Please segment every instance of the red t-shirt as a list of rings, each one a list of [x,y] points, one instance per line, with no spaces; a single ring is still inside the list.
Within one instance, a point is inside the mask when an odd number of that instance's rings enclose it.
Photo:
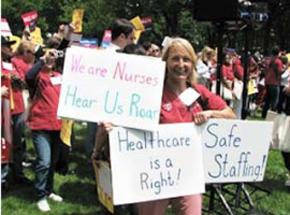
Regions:
[[[14,68],[13,72],[11,73],[18,77],[22,80],[24,81],[24,78],[26,73],[31,67],[31,65],[26,63],[21,57],[17,56],[11,59],[11,62]],[[13,87],[13,96],[14,108],[12,111],[13,116],[15,114],[23,113],[25,110],[23,98],[22,91],[21,89],[14,89]]]
[[[234,74],[232,65],[225,65],[223,64],[221,69],[222,77],[223,79],[233,81],[234,79]]]
[[[240,59],[236,59],[234,63],[233,64],[233,72],[235,77],[239,80],[243,80],[244,73],[244,69],[242,65],[241,66],[241,62]]]
[[[277,57],[273,57],[270,61],[268,66],[266,70],[265,80],[265,84],[268,85],[276,85],[276,86],[280,84],[281,76],[281,75],[283,72],[283,64],[281,60]],[[275,71],[275,70],[272,68],[276,67],[278,71],[277,75]]]
[[[60,130],[61,126],[61,120],[57,118],[57,111],[59,100],[60,90],[61,84],[52,84],[51,78],[60,77],[61,73],[55,72],[51,75],[44,71],[40,71],[37,78],[37,85],[34,97],[32,99],[30,111],[28,119],[28,126],[33,130]]]
[[[195,114],[204,110],[223,110],[227,105],[222,99],[222,98],[210,92],[205,86],[199,84],[195,84],[193,88],[200,94],[200,98],[198,99],[189,107],[184,104],[174,92],[167,88],[164,88],[160,116],[160,123],[166,123],[187,122],[192,122]]]

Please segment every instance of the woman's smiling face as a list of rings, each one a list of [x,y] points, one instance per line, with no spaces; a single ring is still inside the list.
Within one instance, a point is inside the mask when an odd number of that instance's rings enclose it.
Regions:
[[[193,63],[190,55],[186,49],[181,46],[174,46],[170,48],[167,61],[167,79],[169,79],[175,82],[178,81],[186,81],[191,75],[193,71]]]

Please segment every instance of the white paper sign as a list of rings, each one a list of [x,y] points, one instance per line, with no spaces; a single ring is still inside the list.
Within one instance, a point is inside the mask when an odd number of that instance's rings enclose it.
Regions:
[[[8,22],[6,18],[1,18],[1,36],[10,36],[12,35],[10,27]]]
[[[256,181],[262,181],[263,179],[267,161],[269,147],[270,145],[273,123],[271,122],[252,121],[212,119],[203,126],[203,130],[202,139],[206,182],[209,183],[243,182]]]
[[[158,131],[153,132],[116,127],[109,133],[110,143],[113,192],[113,201],[115,205],[152,200],[202,193],[205,191],[204,176],[202,161],[201,134],[193,123],[180,123],[176,124],[164,124],[159,126]]]
[[[94,122],[105,121],[109,121],[117,125],[136,128],[151,130],[158,125],[160,112],[161,101],[165,70],[165,63],[157,59],[149,57],[117,53],[109,51],[92,50],[87,48],[74,47],[67,50],[65,61],[60,99],[58,111],[58,116],[62,117]]]

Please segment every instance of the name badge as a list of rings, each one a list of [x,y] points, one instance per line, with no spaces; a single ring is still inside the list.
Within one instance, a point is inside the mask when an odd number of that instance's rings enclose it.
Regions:
[[[58,76],[54,77],[51,77],[50,79],[52,84],[55,85],[60,85],[62,82],[62,76]]]
[[[195,102],[200,96],[200,94],[192,88],[190,87],[188,88],[179,95],[179,99],[187,106],[189,106]]]
[[[11,63],[3,62],[2,63],[2,68],[8,70],[8,71],[12,71],[13,69],[13,65]]]

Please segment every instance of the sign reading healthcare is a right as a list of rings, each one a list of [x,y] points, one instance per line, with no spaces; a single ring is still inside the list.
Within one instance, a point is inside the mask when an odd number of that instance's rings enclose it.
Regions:
[[[107,51],[93,50],[85,48],[74,47],[67,50],[64,69],[62,86],[58,112],[58,116],[63,117],[95,122],[104,121],[109,121],[117,125],[135,128],[150,130],[157,126],[159,122],[160,109],[165,70],[165,63],[159,59],[150,57],[124,54]]]

